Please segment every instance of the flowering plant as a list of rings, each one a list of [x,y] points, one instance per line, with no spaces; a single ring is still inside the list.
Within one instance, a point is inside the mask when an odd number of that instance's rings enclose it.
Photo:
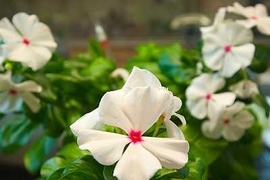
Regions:
[[[99,42],[92,39],[89,43],[89,51],[68,59],[55,54],[56,43],[49,28],[34,15],[19,13],[14,16],[11,23],[6,17],[0,21],[0,35],[3,41],[1,46],[0,103],[1,120],[0,137],[0,147],[3,152],[11,153],[23,146],[34,136],[38,135],[24,156],[24,163],[27,170],[32,173],[40,172],[40,179],[52,180],[59,179],[121,179],[125,180],[172,179],[258,179],[254,160],[260,155],[263,145],[261,134],[263,127],[259,113],[253,109],[261,108],[265,116],[269,116],[269,106],[254,79],[254,75],[266,71],[269,48],[261,45],[253,44],[253,33],[250,28],[256,26],[262,34],[269,35],[270,30],[266,25],[269,20],[264,5],[244,8],[236,2],[233,6],[219,9],[212,26],[201,28],[202,39],[198,50],[186,50],[178,44],[162,47],[152,44],[139,46],[137,50],[138,54],[127,62],[124,69],[117,68],[116,63],[107,58]],[[226,13],[236,13],[244,16],[248,20],[225,20]],[[53,149],[57,151],[47,159]]]

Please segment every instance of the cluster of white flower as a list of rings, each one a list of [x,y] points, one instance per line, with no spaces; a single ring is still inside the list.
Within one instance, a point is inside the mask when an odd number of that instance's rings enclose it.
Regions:
[[[52,53],[55,49],[57,45],[48,26],[43,23],[41,23],[36,15],[29,15],[25,13],[16,13],[12,19],[12,23],[6,18],[0,19],[0,38],[2,39],[2,43],[0,46],[0,54],[1,52],[0,63],[1,69],[4,73],[0,74],[0,113],[8,113],[20,110],[23,100],[29,108],[34,112],[37,112],[40,108],[40,100],[35,97],[31,92],[37,93],[41,92],[42,88],[37,84],[33,81],[28,80],[17,84],[12,81],[12,76],[11,71],[4,72],[2,65],[4,61],[13,61],[20,62],[24,66],[28,67],[35,71],[42,67],[51,59]],[[5,68],[8,70],[10,68]]]
[[[193,116],[199,119],[209,118],[202,125],[202,130],[205,136],[216,140],[222,136],[229,141],[237,141],[242,137],[246,129],[252,127],[253,117],[244,107],[245,105],[241,102],[235,101],[236,97],[243,99],[250,98],[259,93],[257,85],[249,79],[244,79],[229,87],[230,92],[215,93],[224,87],[226,80],[223,78],[231,78],[234,74],[250,65],[254,57],[255,51],[255,45],[251,43],[253,40],[253,34],[250,28],[256,26],[261,33],[268,35],[270,34],[270,18],[267,14],[266,8],[263,4],[258,4],[254,7],[243,8],[239,3],[234,3],[234,5],[227,8],[220,8],[216,14],[213,26],[201,28],[203,43],[202,51],[204,64],[210,69],[214,71],[214,74],[202,74],[194,79],[191,83],[186,92],[187,100],[187,106]],[[236,13],[244,16],[249,19],[245,20],[230,21],[225,19],[226,12]]]
[[[131,73],[122,89],[106,93],[101,100],[98,108],[77,120],[71,127],[72,131],[78,138],[78,142],[80,149],[89,150],[95,159],[100,163],[106,165],[112,165],[117,162],[113,175],[119,179],[144,180],[150,179],[155,173],[159,169],[163,167],[180,169],[187,163],[188,159],[187,153],[189,149],[189,145],[180,129],[170,119],[172,115],[178,116],[184,125],[185,121],[184,116],[174,113],[179,110],[182,104],[181,100],[161,85],[159,81],[153,74],[146,70],[142,70],[138,68],[134,67]],[[167,130],[168,137],[166,138],[143,136],[146,131],[155,123],[160,119],[163,121]],[[119,134],[102,131],[104,125],[114,126],[123,130],[123,134]]]

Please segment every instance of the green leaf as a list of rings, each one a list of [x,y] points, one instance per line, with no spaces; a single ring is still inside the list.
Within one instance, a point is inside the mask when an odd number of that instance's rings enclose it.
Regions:
[[[40,173],[42,177],[48,177],[52,175],[54,173],[60,169],[64,168],[67,164],[68,166],[69,161],[66,159],[65,158],[56,156],[56,157],[51,158],[48,160],[42,165]]]
[[[43,135],[43,136],[35,141],[28,150],[24,156],[24,163],[26,168],[29,172],[33,173],[37,172],[40,168],[46,156],[47,155],[49,154],[55,145],[56,141],[57,140],[48,136]]]
[[[10,153],[16,150],[27,143],[33,134],[37,127],[37,125],[33,123],[23,115],[17,114],[9,114],[11,115],[6,115],[3,119],[2,125],[0,129],[0,146],[3,152],[8,152]]]
[[[73,179],[80,180],[90,179],[93,180],[103,180],[103,166],[98,163],[92,156],[88,155],[86,155],[75,160],[69,164],[66,168],[57,170],[46,179],[49,180],[75,180]]]
[[[251,65],[248,67],[253,71],[258,73],[262,73],[266,71],[268,67],[268,61],[270,52],[270,48],[266,46],[257,44],[256,47],[254,58]]]
[[[100,43],[96,40],[93,39],[89,41],[89,46],[88,51],[92,56],[92,58],[103,57],[105,57],[105,54],[103,50],[100,45]]]
[[[185,166],[189,168],[189,172],[187,177],[184,178],[187,180],[201,180],[205,179],[205,178],[207,175],[207,170],[206,172],[207,167],[204,163],[204,161],[198,157],[193,161],[189,161]]]
[[[65,167],[75,159],[82,156],[82,155],[86,155],[88,152],[80,150],[78,146],[75,142],[71,143],[70,143],[63,146],[58,152],[56,156],[48,160],[42,165],[41,172],[41,176],[44,177],[48,177],[57,170]]]
[[[113,175],[114,170],[115,166],[116,165],[111,165],[113,166],[105,166],[104,168],[103,175],[105,179],[106,180],[116,180],[118,179],[114,176]]]
[[[201,137],[190,143],[190,148],[192,152],[195,157],[200,157],[205,163],[207,165],[211,164],[214,161],[218,158],[220,154],[222,154],[224,149],[225,149],[228,144],[228,142],[227,141],[223,139],[215,140],[211,140],[207,138],[202,135]]]
[[[252,97],[253,102],[258,105],[264,109],[267,117],[269,117],[270,107],[265,97],[261,94],[257,94],[256,96]]]
[[[64,129],[68,126],[67,122],[64,121],[63,112],[60,107],[59,107],[56,105],[52,105],[48,104],[47,107],[47,113],[48,117],[47,117],[44,125],[45,131],[45,132],[48,136],[57,137],[61,135]]]

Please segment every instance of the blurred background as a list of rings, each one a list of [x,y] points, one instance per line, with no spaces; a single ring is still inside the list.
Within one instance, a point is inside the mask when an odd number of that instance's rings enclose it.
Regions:
[[[196,48],[200,36],[199,27],[210,25],[216,12],[219,7],[225,7],[233,4],[234,0],[135,0],[76,0],[0,0],[0,18],[5,17],[11,19],[14,14],[18,12],[25,12],[29,14],[35,14],[46,24],[50,27],[58,43],[58,47],[57,52],[65,56],[72,56],[80,52],[86,51],[89,39],[97,37],[97,27],[102,27],[108,38],[108,43],[107,45],[114,60],[121,66],[124,62],[135,54],[135,47],[140,44],[145,44],[150,42],[154,42],[160,45],[167,45],[172,43],[179,42],[183,47],[190,48]],[[17,176],[20,175],[21,179],[30,179],[34,177],[28,175],[21,167],[23,160],[19,152],[11,157],[9,156],[0,155],[0,174],[8,174],[7,177],[0,176],[0,179],[18,179]],[[270,95],[270,79],[269,72],[268,72],[257,78],[265,94]],[[244,6],[254,5],[258,3],[263,3],[270,9],[270,0],[239,0],[238,2]],[[270,45],[270,38],[266,36],[261,35],[255,31],[255,42]],[[18,164],[11,169],[9,164]]]

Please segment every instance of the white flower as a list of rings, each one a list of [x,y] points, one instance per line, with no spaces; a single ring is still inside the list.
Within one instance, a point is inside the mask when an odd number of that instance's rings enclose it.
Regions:
[[[110,75],[110,76],[114,78],[119,77],[121,77],[124,81],[128,81],[127,80],[129,76],[129,73],[126,69],[122,68],[118,68],[114,70]]]
[[[206,66],[213,70],[217,71],[218,70],[222,76],[226,77],[230,77],[234,75],[239,69],[244,68],[250,65],[254,55],[255,49],[254,44],[250,43],[253,39],[253,35],[251,30],[247,29],[241,25],[237,24],[234,22],[226,22],[218,25],[217,30],[212,33],[206,36],[202,36],[203,38],[203,46],[202,50],[204,62],[205,62]]]
[[[262,4],[256,4],[253,8],[252,6],[244,7],[240,4],[237,2],[236,2],[232,5],[234,6],[230,6],[227,8],[229,12],[235,13],[243,16],[247,18],[246,20],[237,20],[237,22],[243,25],[248,28],[252,28],[252,27],[256,26],[258,30],[259,31],[263,34],[268,35],[270,35],[270,18],[268,15],[266,6]]]
[[[40,108],[40,100],[33,95],[32,93],[36,93],[41,92],[42,88],[37,84],[33,81],[25,81],[21,83],[16,84],[11,81],[11,73],[6,73],[8,74],[1,74],[0,77],[0,112],[3,113],[9,113],[15,111],[20,110],[22,103],[25,102],[28,107],[34,112],[37,112]]]
[[[169,98],[168,102],[167,107],[162,114],[162,117],[164,117],[164,123],[166,127],[167,131],[168,137],[173,137],[181,139],[185,139],[183,134],[179,127],[174,124],[170,119],[172,115],[174,115],[179,118],[184,125],[186,124],[185,118],[182,115],[174,113],[177,111],[181,108],[182,104],[182,102],[179,98],[175,96],[169,91],[163,87],[162,87],[160,82],[153,74],[146,70],[140,69],[136,67],[134,67],[131,73],[127,79],[126,82],[121,90],[125,92],[126,93],[138,87],[150,87],[155,88],[168,94]],[[103,123],[99,120],[97,112],[99,108],[97,108],[97,109],[85,115],[81,118],[71,125],[71,129],[75,135],[78,134],[79,131],[83,129],[92,129],[101,130],[103,127]],[[87,121],[91,121],[91,123],[89,122]]]
[[[102,98],[99,106],[98,113],[101,122],[108,125],[120,128],[125,131],[126,135],[118,134],[95,130],[85,129],[78,131],[78,142],[80,149],[89,150],[94,158],[100,163],[104,165],[111,165],[116,163],[113,175],[117,177],[120,180],[146,180],[151,178],[157,170],[162,168],[162,166],[169,168],[181,168],[187,163],[188,159],[187,153],[189,149],[189,146],[187,141],[176,138],[157,138],[142,136],[157,120],[164,112],[167,108],[167,104],[170,103],[170,95],[162,89],[158,89],[154,87],[135,87],[127,91],[123,89],[106,93]],[[135,85],[130,82],[129,85]]]
[[[229,87],[230,90],[235,93],[238,97],[243,98],[250,98],[259,93],[258,87],[257,84],[249,80],[243,80]]]
[[[212,34],[213,32],[217,30],[219,24],[223,23],[224,21],[225,16],[226,12],[226,8],[219,8],[218,11],[215,16],[214,21],[212,26],[202,27],[200,29],[202,36],[202,38],[205,38],[208,34]]]
[[[234,93],[228,92],[220,93],[216,94],[214,93],[224,87],[225,83],[224,79],[217,76],[218,75],[213,75],[204,73],[197,77],[192,80],[191,85],[187,88],[186,93],[187,101],[186,103],[189,110],[191,114],[195,117],[199,119],[203,119],[207,116],[212,119],[212,118],[216,118],[222,109],[223,108],[232,104],[233,104],[234,101],[236,97]]]
[[[52,55],[52,51],[54,51],[57,46],[55,42],[51,32],[47,25],[38,21],[40,20],[34,15],[29,15],[25,13],[18,13],[14,15],[12,20],[13,24],[6,18],[1,19],[0,24],[0,34],[3,39],[4,43],[4,47],[6,48],[7,52],[7,58],[11,61],[15,61],[20,62],[24,65],[36,70],[40,68],[46,64],[50,59]]]
[[[229,107],[225,108],[218,118],[216,119],[210,119],[210,120],[203,123],[202,127],[202,131],[205,136],[212,139],[217,139],[223,136],[226,140],[231,141],[236,141],[240,139],[244,134],[246,129],[250,128],[251,127],[254,120],[254,117],[246,110],[244,110],[245,105],[244,103],[236,102],[236,103]]]

